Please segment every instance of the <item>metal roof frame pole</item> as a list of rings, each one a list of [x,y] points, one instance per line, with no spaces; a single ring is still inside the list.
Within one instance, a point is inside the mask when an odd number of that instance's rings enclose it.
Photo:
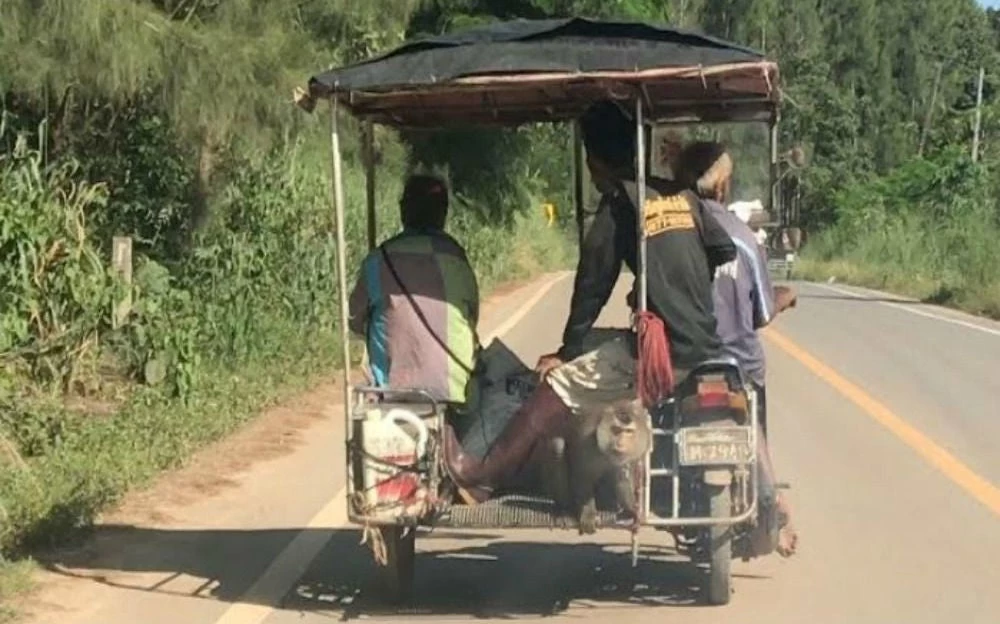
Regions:
[[[332,173],[332,188],[335,225],[338,289],[340,308],[340,331],[342,343],[345,421],[345,435],[348,442],[352,439],[351,412],[350,371],[351,366],[349,332],[348,323],[349,319],[346,268],[347,245],[345,231],[345,205],[342,174],[342,160],[338,116],[338,100],[333,96],[330,106],[331,161]]]
[[[584,159],[580,124],[577,120],[573,125],[573,174],[574,196],[574,206],[578,232],[578,247],[582,248],[585,231],[584,192]]]
[[[778,150],[778,118],[776,114],[772,118],[769,124],[769,150],[770,154],[769,158],[770,164],[769,169],[770,193],[768,211],[771,215],[771,219],[778,217],[780,223],[783,227],[787,225],[786,214],[777,214],[776,210],[778,206],[778,188],[779,180],[778,169],[779,165]]]
[[[363,141],[365,160],[366,192],[367,226],[367,239],[369,252],[376,247],[377,232],[375,190],[376,184],[376,176],[374,140],[374,129],[372,121],[366,121],[363,130]]]
[[[645,223],[646,197],[646,163],[643,109],[643,98],[641,93],[636,96],[635,106],[636,138],[636,177],[637,187],[636,230],[638,255],[637,278],[638,282],[637,305],[640,313],[644,313],[647,309],[647,241]],[[649,500],[650,492],[649,465],[648,456],[645,462],[644,486],[641,490],[640,509],[649,510]],[[638,558],[638,545],[637,536],[633,531],[632,538],[632,566],[636,567]],[[637,358],[641,362],[642,354],[642,340],[636,340]]]
[[[647,247],[647,240],[645,227],[646,181],[646,164],[643,99],[640,94],[636,99],[635,106],[636,128],[636,155],[637,211],[636,232],[638,244],[639,260],[638,264],[639,282],[638,301],[639,311],[644,313],[647,309],[647,273],[646,269]]]

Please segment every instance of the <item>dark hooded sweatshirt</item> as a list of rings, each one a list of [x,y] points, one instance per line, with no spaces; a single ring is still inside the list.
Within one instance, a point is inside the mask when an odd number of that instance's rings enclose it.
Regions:
[[[672,362],[678,369],[689,370],[704,361],[722,355],[722,345],[717,334],[713,305],[712,280],[716,268],[736,258],[736,248],[733,241],[692,192],[679,189],[674,183],[653,179],[648,182],[646,195],[647,271],[648,308],[665,322],[669,336]],[[624,262],[635,276],[639,274],[636,231],[637,184],[624,180],[614,191],[603,194],[592,224],[582,243],[569,316],[559,354],[564,361],[582,355],[584,340],[610,297]]]

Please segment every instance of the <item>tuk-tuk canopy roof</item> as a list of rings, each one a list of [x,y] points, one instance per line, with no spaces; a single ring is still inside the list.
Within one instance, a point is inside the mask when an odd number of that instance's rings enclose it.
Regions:
[[[597,100],[643,98],[649,121],[672,122],[770,121],[780,100],[777,65],[754,50],[698,33],[640,23],[574,19],[497,21],[482,27],[411,41],[380,57],[315,75],[309,82],[310,99],[336,98],[360,118],[398,127],[427,127],[468,124],[512,124],[573,120]]]

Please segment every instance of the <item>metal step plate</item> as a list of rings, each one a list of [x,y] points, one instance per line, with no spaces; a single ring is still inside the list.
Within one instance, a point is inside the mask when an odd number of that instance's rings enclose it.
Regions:
[[[498,529],[517,528],[546,528],[575,529],[578,525],[577,519],[557,515],[553,501],[543,498],[513,494],[503,496],[475,506],[455,504],[435,522],[433,526],[455,528],[494,528]],[[628,526],[625,521],[619,521],[614,512],[599,512],[598,528],[606,528]]]

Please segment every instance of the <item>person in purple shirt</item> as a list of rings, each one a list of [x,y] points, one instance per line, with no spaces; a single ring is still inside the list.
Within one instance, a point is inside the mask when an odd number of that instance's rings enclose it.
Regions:
[[[767,267],[767,260],[752,231],[744,221],[724,207],[730,193],[733,165],[732,159],[721,144],[712,142],[694,142],[684,149],[679,160],[681,182],[696,191],[706,208],[729,235],[737,247],[737,257],[716,269],[713,284],[714,307],[718,334],[726,354],[736,360],[751,383],[757,396],[758,417],[762,432],[761,441],[762,493],[764,497],[772,496],[778,512],[780,529],[777,550],[783,557],[795,553],[797,535],[790,523],[790,509],[786,499],[774,491],[774,474],[767,443],[767,422],[764,351],[757,330],[769,324],[778,313],[796,305],[796,296],[790,288],[772,286]]]

